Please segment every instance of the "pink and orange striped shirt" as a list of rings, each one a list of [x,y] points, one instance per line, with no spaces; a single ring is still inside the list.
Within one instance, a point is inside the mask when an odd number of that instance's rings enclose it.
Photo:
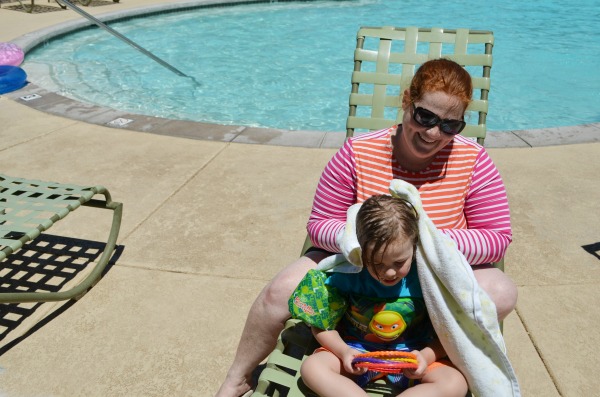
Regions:
[[[396,161],[392,153],[391,136],[397,126],[387,129],[358,136],[347,141],[328,163],[319,181],[307,229],[314,246],[333,252],[340,252],[337,242],[337,236],[345,227],[347,209],[354,203],[362,202],[374,194],[389,194],[389,186],[392,179],[401,179],[411,183],[419,190],[425,211],[437,227],[456,241],[459,249],[472,265],[494,262],[502,258],[512,239],[508,202],[504,185],[497,169],[482,146],[459,135],[437,154],[430,166],[419,172],[411,172],[403,169]]]

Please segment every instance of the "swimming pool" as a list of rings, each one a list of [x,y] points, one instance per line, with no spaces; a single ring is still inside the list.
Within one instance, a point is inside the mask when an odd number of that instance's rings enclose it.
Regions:
[[[515,130],[580,124],[600,121],[600,73],[596,67],[600,50],[600,34],[593,28],[600,12],[596,0],[548,1],[542,5],[519,2],[515,0],[499,1],[480,9],[465,10],[463,2],[361,0],[271,3],[213,8],[197,8],[179,12],[163,13],[111,23],[112,27],[200,82],[200,86],[165,69],[100,29],[88,29],[60,37],[30,51],[23,66],[35,84],[69,97],[131,112],[168,118],[228,124],[300,130],[344,131],[355,37],[358,26],[371,25],[466,27],[494,31],[496,37],[488,126],[490,130]]]

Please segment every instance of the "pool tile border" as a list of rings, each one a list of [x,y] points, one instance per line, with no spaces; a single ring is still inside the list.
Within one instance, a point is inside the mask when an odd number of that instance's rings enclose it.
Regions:
[[[192,139],[214,141],[283,146],[293,146],[323,148],[339,148],[345,139],[345,132],[302,131],[251,127],[234,125],[224,125],[163,118],[136,114],[74,100],[46,90],[30,82],[25,88],[3,95],[25,105],[44,112],[76,120],[108,127]],[[486,147],[494,148],[511,147],[535,147],[596,142],[600,142],[600,123],[573,126],[513,131],[488,131],[486,139]],[[131,121],[126,123],[115,122],[121,119]],[[33,95],[35,99],[26,99]]]
[[[303,131],[214,124],[191,121],[175,120],[136,114],[74,100],[46,90],[30,82],[23,89],[2,95],[38,110],[72,119],[109,127],[192,139],[265,145],[334,148],[340,147],[345,138],[345,132]],[[600,142],[600,122],[573,126],[525,130],[503,131],[488,131],[486,138],[486,147],[496,148],[509,147],[535,147],[596,142]],[[95,16],[101,21],[111,21],[129,18],[145,14],[167,12],[192,8],[222,6],[266,2],[262,0],[192,0],[105,13]],[[47,40],[91,25],[90,21],[79,19],[62,23],[24,35],[12,41],[26,52]],[[28,100],[22,99],[37,93],[37,98]],[[120,119],[132,120],[128,123],[114,122]]]

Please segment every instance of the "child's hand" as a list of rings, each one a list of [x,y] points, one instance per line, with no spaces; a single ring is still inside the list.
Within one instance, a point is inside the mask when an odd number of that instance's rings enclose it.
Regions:
[[[422,352],[418,350],[411,351],[414,355],[415,353],[418,364],[418,369],[403,369],[403,373],[407,378],[414,379],[420,379],[425,375],[428,365],[427,361]]]
[[[368,370],[365,368],[358,368],[352,364],[352,360],[359,354],[361,354],[361,352],[355,349],[348,347],[343,353],[340,357],[344,370],[350,374],[355,375],[359,375],[363,374]]]

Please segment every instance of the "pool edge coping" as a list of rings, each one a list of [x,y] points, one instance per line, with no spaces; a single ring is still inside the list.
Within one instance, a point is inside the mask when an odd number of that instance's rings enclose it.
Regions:
[[[201,122],[169,119],[138,114],[74,100],[30,83],[21,89],[1,95],[38,110],[67,118],[108,127],[193,139],[227,142],[288,146],[331,148],[339,148],[345,139],[345,131],[336,132],[293,130],[232,125],[213,124]],[[487,148],[523,147],[533,147],[600,142],[600,122],[578,125],[524,130],[488,131],[485,139]],[[179,2],[138,7],[104,13],[94,16],[103,22],[148,14],[202,6],[217,6],[235,3],[253,3],[253,0],[186,0]],[[19,46],[26,52],[50,38],[92,25],[90,21],[80,18],[49,26],[23,35],[11,41]]]

